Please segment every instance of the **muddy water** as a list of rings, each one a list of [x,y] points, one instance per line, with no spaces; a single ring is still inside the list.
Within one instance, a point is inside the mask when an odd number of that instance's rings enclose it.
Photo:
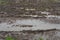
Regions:
[[[60,24],[51,24],[52,23],[44,22],[43,20],[40,19],[17,19],[16,20],[15,19],[13,20],[13,19],[7,18],[7,19],[5,18],[4,20],[1,19],[2,20],[2,22],[0,23],[0,31],[22,31],[22,30],[46,30],[46,29],[54,29],[55,28],[59,29],[60,28]],[[32,25],[33,27],[20,27],[20,25]],[[3,21],[4,21],[4,22]]]

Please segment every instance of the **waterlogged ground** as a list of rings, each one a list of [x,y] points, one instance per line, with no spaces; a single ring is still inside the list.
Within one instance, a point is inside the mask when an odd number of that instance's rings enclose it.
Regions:
[[[44,21],[44,19],[32,19],[34,18],[28,19],[23,19],[21,18],[17,19],[11,18],[7,18],[3,19],[5,18],[0,18],[0,31],[16,31],[29,30],[41,30],[52,29],[57,28],[55,29],[60,29],[60,24],[49,23],[49,22]],[[32,27],[21,27],[21,25],[32,25]]]

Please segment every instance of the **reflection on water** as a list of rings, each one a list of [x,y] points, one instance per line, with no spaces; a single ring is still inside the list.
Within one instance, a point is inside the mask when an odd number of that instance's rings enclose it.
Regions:
[[[28,30],[43,30],[56,28],[60,28],[60,24],[53,24],[46,22],[43,21],[39,19],[19,19],[21,20],[18,19],[14,21],[15,20],[11,20],[11,22],[10,22],[7,20],[6,22],[0,23],[0,30],[9,31],[9,30],[11,31],[15,31]],[[19,27],[22,25],[32,25],[34,27]],[[8,21],[8,22],[7,23],[7,21]]]

